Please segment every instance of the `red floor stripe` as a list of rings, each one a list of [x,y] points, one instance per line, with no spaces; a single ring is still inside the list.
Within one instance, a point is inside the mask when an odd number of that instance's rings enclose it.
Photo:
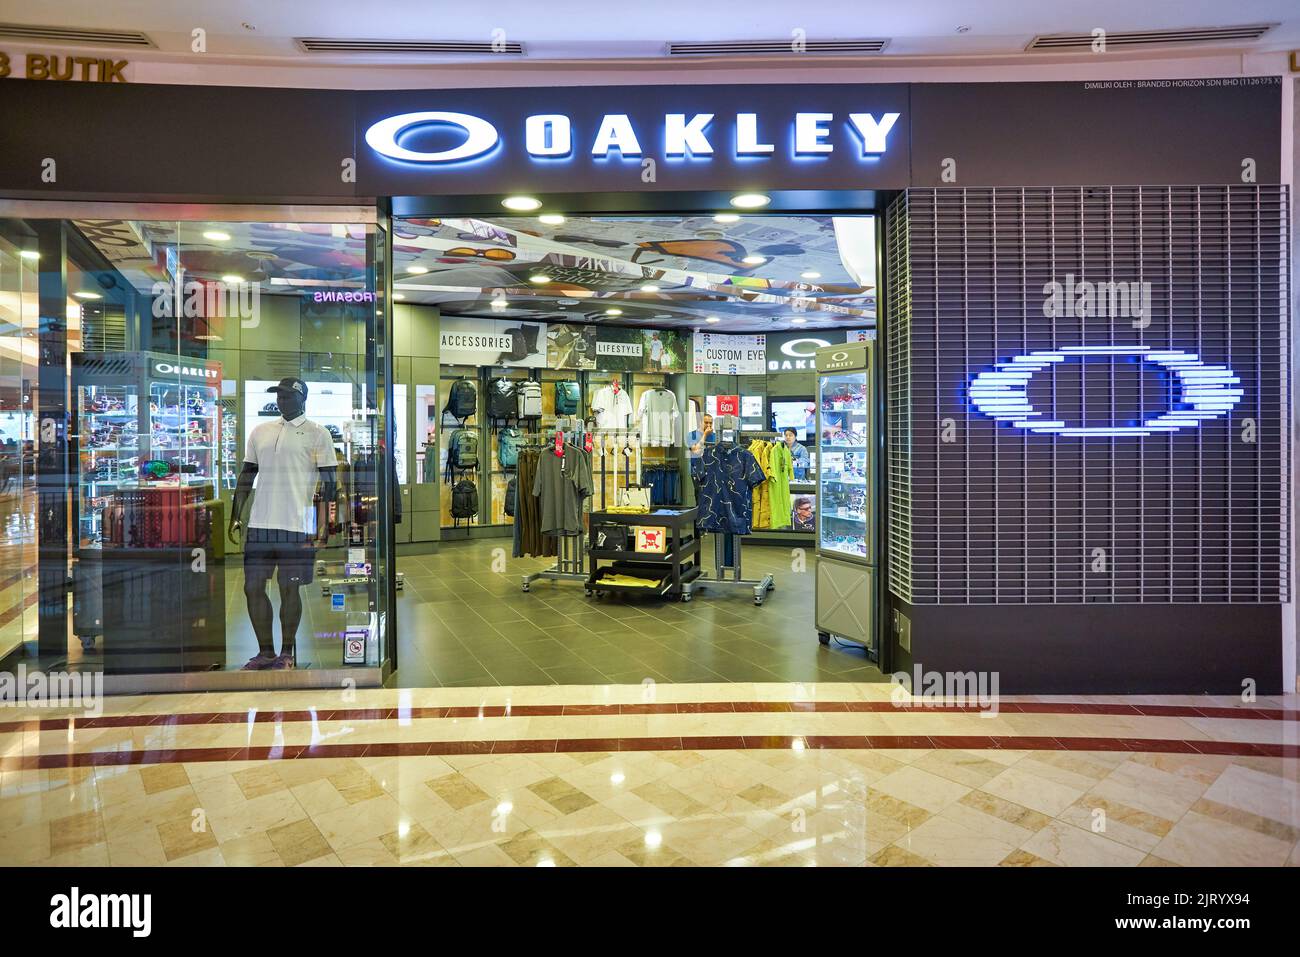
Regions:
[[[404,742],[392,743],[293,745],[269,747],[188,748],[97,751],[0,757],[0,771],[18,771],[51,768],[258,760],[443,755],[692,750],[826,749],[831,750],[976,750],[1005,749],[1038,751],[1075,750],[1231,755],[1300,759],[1300,745],[1161,739],[1081,738],[1029,736],[812,735],[808,736],[718,736]]]
[[[257,723],[415,719],[467,719],[497,717],[647,715],[654,714],[749,713],[979,713],[985,710],[975,705],[896,705],[889,701],[809,702],[723,702],[586,705],[509,705],[436,707],[327,709],[307,710],[256,710],[248,712],[110,715],[90,718],[66,717],[0,722],[0,733],[67,730],[70,723],[82,730],[121,727],[140,727],[158,724]],[[998,713],[1022,714],[1119,715],[1138,717],[1172,717],[1300,721],[1300,710],[1149,705],[1136,706],[1063,702],[1059,703],[1007,702],[999,704]]]

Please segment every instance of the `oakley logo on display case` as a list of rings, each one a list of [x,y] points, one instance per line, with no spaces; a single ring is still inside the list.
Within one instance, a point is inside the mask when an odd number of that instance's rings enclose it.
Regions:
[[[1034,433],[1087,437],[1145,436],[1199,426],[1203,421],[1224,416],[1238,403],[1244,394],[1238,376],[1227,366],[1206,364],[1195,354],[1174,350],[1161,350],[1142,345],[1116,346],[1072,346],[1020,355],[989,370],[978,373],[971,381],[968,390],[970,400],[978,411],[996,420]],[[1178,396],[1172,408],[1132,425],[1074,426],[1048,417],[1052,414],[1035,409],[1027,397],[1030,381],[1037,372],[1076,357],[1084,361],[1089,357],[1131,357],[1172,373],[1178,389]]]
[[[776,153],[779,140],[795,158],[824,156],[835,151],[835,113],[826,112],[800,112],[780,123],[773,123],[765,134],[758,113],[736,113],[732,123],[715,122],[715,113],[664,113],[662,125],[655,135],[661,137],[664,155],[670,158],[708,159],[715,155],[715,144],[729,143],[734,157],[762,158]],[[490,121],[466,113],[431,111],[396,114],[368,127],[364,139],[374,151],[391,159],[425,165],[443,165],[479,158],[495,150],[502,141],[498,129]],[[534,114],[524,120],[522,142],[527,155],[540,159],[572,159],[575,151],[575,124],[567,114]],[[582,147],[594,158],[641,157],[646,151],[641,142],[651,131],[639,129],[628,113],[604,114]],[[888,136],[902,114],[890,111],[877,116],[871,113],[849,113],[838,129],[852,133],[858,158],[872,161],[886,152]],[[456,145],[442,150],[422,151],[403,146],[401,141],[413,134],[438,128],[458,130],[463,139]]]

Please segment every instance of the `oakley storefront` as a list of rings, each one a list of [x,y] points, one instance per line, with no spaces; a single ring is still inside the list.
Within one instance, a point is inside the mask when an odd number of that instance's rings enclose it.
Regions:
[[[1003,692],[1278,692],[1292,685],[1289,193],[1282,170],[1282,79],[1268,76],[1174,81],[347,91],[0,82],[0,415],[4,513],[0,645],[4,670],[103,671],[117,690],[378,684],[397,667],[398,553],[457,538],[510,534],[509,471],[496,429],[476,434],[480,501],[464,521],[454,491],[456,431],[443,424],[454,385],[468,382],[485,409],[497,378],[542,385],[541,420],[554,421],[556,382],[576,381],[584,399],[605,389],[674,394],[674,405],[720,415],[730,399],[764,431],[818,388],[809,340],[874,341],[868,378],[874,428],[865,485],[870,592],[857,597],[883,672],[999,672]],[[844,278],[805,268],[820,239],[836,245]]]

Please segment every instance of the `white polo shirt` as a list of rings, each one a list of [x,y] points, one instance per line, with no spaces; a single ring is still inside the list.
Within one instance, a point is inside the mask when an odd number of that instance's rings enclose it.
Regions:
[[[314,531],[313,497],[319,481],[319,468],[336,466],[337,462],[330,434],[324,427],[301,416],[291,421],[280,418],[257,425],[250,433],[244,460],[258,467],[253,501],[248,524],[250,528],[278,529],[305,533]]]

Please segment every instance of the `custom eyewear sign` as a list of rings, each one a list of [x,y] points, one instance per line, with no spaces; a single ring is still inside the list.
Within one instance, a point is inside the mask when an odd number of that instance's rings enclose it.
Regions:
[[[694,372],[709,374],[739,374],[743,375],[762,374],[766,371],[766,335],[723,334],[696,332],[693,341]]]

